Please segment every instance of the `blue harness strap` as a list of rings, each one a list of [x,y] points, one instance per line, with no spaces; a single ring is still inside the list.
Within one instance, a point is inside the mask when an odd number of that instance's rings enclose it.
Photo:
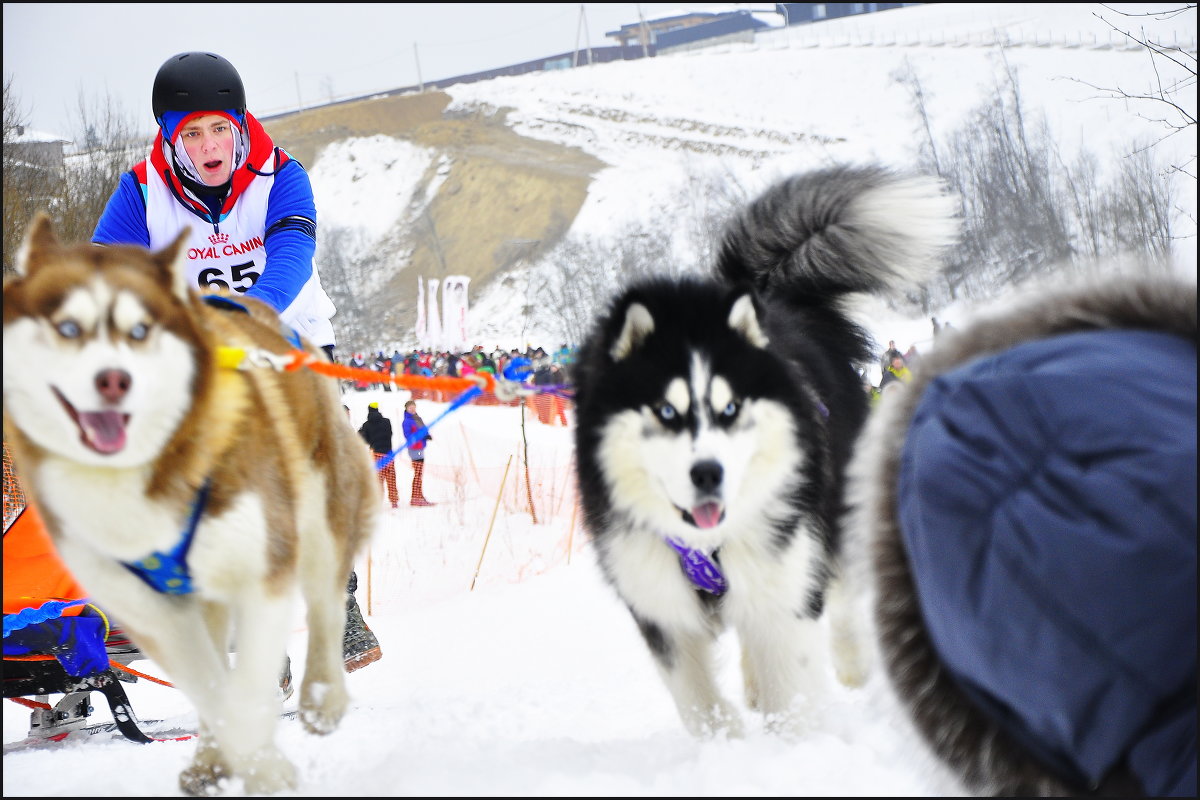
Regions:
[[[190,519],[179,543],[168,553],[156,552],[136,562],[119,562],[140,578],[152,588],[161,593],[177,595],[190,594],[194,589],[187,565],[187,556],[193,541],[197,525],[208,498],[210,482],[206,481],[198,493],[193,503]]]

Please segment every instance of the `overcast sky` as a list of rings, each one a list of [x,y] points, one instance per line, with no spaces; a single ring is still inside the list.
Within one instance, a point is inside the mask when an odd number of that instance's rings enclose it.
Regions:
[[[251,111],[261,116],[323,101],[392,89],[513,64],[585,47],[617,44],[604,34],[639,21],[639,11],[648,20],[690,10],[729,10],[738,4],[692,3],[632,3],[328,4],[112,4],[5,3],[3,7],[3,73],[31,128],[69,137],[76,133],[80,93],[92,103],[108,97],[153,132],[150,105],[152,81],[159,66],[174,53],[205,49],[227,57],[242,74]],[[741,4],[748,8],[771,8],[773,4]]]

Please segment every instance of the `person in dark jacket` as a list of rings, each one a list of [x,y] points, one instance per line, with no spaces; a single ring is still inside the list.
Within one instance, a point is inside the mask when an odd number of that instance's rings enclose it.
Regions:
[[[1197,295],[1195,282],[1142,275],[1103,280],[1083,288],[1035,295],[940,339],[902,393],[884,398],[869,421],[851,467],[848,532],[871,576],[879,647],[893,689],[923,739],[972,792],[1012,795],[1118,794],[1122,796],[1196,796],[1197,787],[1197,556]]]
[[[378,459],[391,453],[393,433],[391,421],[380,412],[378,402],[369,403],[366,421],[357,430]],[[398,494],[394,462],[389,460],[388,464],[377,471],[381,482],[386,488],[391,508],[398,508]]]
[[[405,403],[404,419],[402,425],[402,430],[413,467],[413,474],[410,505],[419,507],[436,505],[423,496],[423,475],[426,443],[432,440],[425,423],[417,412],[415,400],[410,400]]]

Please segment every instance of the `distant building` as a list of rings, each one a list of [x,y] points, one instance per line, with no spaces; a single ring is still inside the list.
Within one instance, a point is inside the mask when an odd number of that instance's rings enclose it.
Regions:
[[[535,72],[564,69],[615,61],[629,61],[675,51],[694,49],[734,42],[752,43],[759,32],[781,27],[763,22],[758,16],[775,13],[783,25],[796,25],[907,6],[923,5],[919,3],[777,3],[772,10],[753,12],[741,9],[728,12],[692,12],[622,25],[618,30],[606,32],[604,36],[618,41],[617,45],[585,48],[473,73],[424,82],[420,84],[336,100],[322,105],[329,106],[356,102],[373,96],[378,97],[441,89],[454,85]],[[299,111],[287,111],[259,117],[264,121],[290,116]]]
[[[604,33],[606,37],[616,39],[621,47],[636,46],[656,46],[660,37],[699,26],[706,26],[724,17],[733,15],[725,13],[690,12],[684,14],[622,25],[620,29]]]
[[[777,13],[783,15],[787,26],[809,23],[913,5],[923,5],[921,3],[775,3]]]
[[[756,18],[750,11],[738,11],[730,14],[722,14],[707,22],[665,31],[655,36],[655,42],[659,55],[666,52],[693,49],[737,42],[753,43],[756,31],[774,27]]]
[[[64,148],[72,141],[53,134],[31,130],[24,125],[17,125],[3,143],[5,149],[4,164],[6,169],[21,169],[32,170],[42,173],[51,178],[59,179],[63,176],[64,166]]]

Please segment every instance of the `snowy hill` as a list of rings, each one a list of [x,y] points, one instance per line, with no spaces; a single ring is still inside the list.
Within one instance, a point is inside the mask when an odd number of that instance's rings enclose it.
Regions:
[[[753,44],[727,45],[642,60],[523,75],[449,87],[443,117],[496,119],[527,140],[564,146],[596,158],[602,166],[595,170],[565,236],[613,244],[648,227],[671,235],[678,265],[701,267],[694,228],[716,192],[754,193],[780,175],[838,162],[876,162],[912,169],[925,131],[901,75],[918,78],[924,92],[930,134],[938,140],[958,129],[1010,74],[1016,75],[1027,113],[1043,116],[1066,161],[1086,151],[1107,166],[1152,143],[1158,169],[1184,165],[1194,175],[1195,129],[1169,136],[1165,103],[1153,98],[1176,77],[1115,27],[1169,46],[1195,52],[1195,11],[1166,18],[1121,16],[1119,7],[1094,4],[928,4],[761,33]],[[311,168],[320,210],[328,219],[358,226],[358,254],[387,251],[379,273],[359,276],[366,296],[385,281],[398,281],[408,296],[388,299],[409,311],[378,331],[381,346],[411,347],[418,272],[407,260],[414,244],[402,232],[425,231],[424,220],[456,200],[438,190],[457,167],[452,155],[392,135],[348,138],[324,149]],[[471,288],[471,336],[484,345],[556,344],[560,335],[551,310],[530,305],[530,288],[545,281],[542,270],[556,267],[544,241],[539,256],[516,264],[508,279],[477,278]],[[1179,200],[1174,223],[1182,265],[1195,271],[1195,178],[1175,175]],[[1173,98],[1195,115],[1194,83]],[[506,261],[498,252],[473,253],[489,263]],[[401,220],[387,235],[388,220]],[[443,277],[428,269],[423,279]]]
[[[359,598],[384,650],[383,660],[349,676],[351,706],[342,727],[327,738],[308,735],[293,720],[281,723],[279,742],[297,765],[302,786],[286,796],[544,797],[954,796],[963,790],[933,763],[890,696],[879,670],[863,692],[836,687],[814,707],[812,728],[793,741],[769,734],[752,713],[744,740],[696,741],[685,732],[630,616],[603,581],[573,504],[572,428],[530,424],[517,408],[467,405],[434,426],[424,491],[437,507],[387,510],[358,566]],[[1118,87],[1133,95],[1157,90],[1150,58],[1096,16],[1142,25],[1195,51],[1195,13],[1167,21],[1127,20],[1098,4],[931,4],[770,33],[747,45],[450,87],[442,115],[511,126],[514,149],[524,141],[574,149],[596,165],[563,235],[610,242],[615,252],[629,232],[656,225],[676,237],[675,259],[694,262],[694,223],[723,189],[756,190],[781,174],[844,160],[912,166],[922,127],[896,74],[909,67],[922,77],[936,134],[952,131],[991,93],[1005,62],[1018,71],[1029,107],[1045,115],[1068,155],[1087,147],[1105,166],[1164,133],[1156,104],[1111,99],[1094,87]],[[323,222],[353,230],[341,246],[353,254],[387,253],[386,266],[416,291],[418,272],[407,266],[412,247],[396,229],[424,224],[427,212],[471,192],[448,153],[420,139],[416,123],[411,136],[374,131],[326,143],[310,166]],[[121,741],[68,742],[47,750],[9,751],[29,730],[29,709],[5,702],[3,791],[6,796],[179,797],[178,775],[195,753],[195,740],[139,745]],[[554,344],[552,308],[523,312],[529,293],[556,265],[545,258],[520,265],[472,298],[471,326],[482,345]],[[144,679],[127,688],[140,717],[195,722],[180,692]],[[877,339],[921,346],[929,335],[928,321],[878,311],[868,320]],[[1195,180],[1179,180],[1180,254],[1195,272]],[[395,422],[408,394],[376,391],[345,395],[355,426],[372,400]],[[1195,170],[1195,129],[1160,142],[1156,158]],[[723,639],[722,690],[739,697],[736,640]],[[355,275],[361,301],[382,293],[392,274]],[[302,674],[306,633],[299,619],[288,646],[297,680]],[[412,328],[394,329],[378,345],[411,343]],[[448,404],[421,401],[424,419],[438,419]],[[146,660],[132,665],[149,676],[168,678]],[[1194,83],[1179,97],[1195,115]],[[101,697],[92,694],[98,720],[109,717]],[[454,131],[475,147],[467,127]],[[523,156],[552,152],[530,146]]]

